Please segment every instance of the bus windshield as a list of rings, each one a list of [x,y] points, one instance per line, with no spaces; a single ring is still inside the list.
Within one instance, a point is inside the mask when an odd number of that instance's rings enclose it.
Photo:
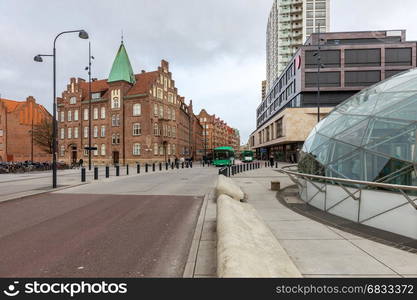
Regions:
[[[216,150],[214,156],[216,160],[224,160],[228,159],[233,156],[232,152],[225,150]]]

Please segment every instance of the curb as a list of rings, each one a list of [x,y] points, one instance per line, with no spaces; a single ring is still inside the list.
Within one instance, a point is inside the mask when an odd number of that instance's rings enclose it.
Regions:
[[[211,192],[205,194],[202,205],[201,206],[199,215],[195,229],[192,242],[183,274],[183,278],[194,278],[195,269],[198,253],[198,251],[203,230],[203,227],[209,198],[213,191],[209,191]]]

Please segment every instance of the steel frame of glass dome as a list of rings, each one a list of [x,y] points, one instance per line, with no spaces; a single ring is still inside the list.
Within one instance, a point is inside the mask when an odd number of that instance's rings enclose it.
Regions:
[[[298,166],[301,173],[331,177],[405,185],[417,186],[417,68],[397,75],[365,89],[342,103],[338,106],[314,128],[306,140],[302,149],[300,162]]]
[[[397,75],[363,90],[338,106],[314,128],[305,142],[299,164],[281,169],[299,188],[300,198],[305,202],[317,208],[352,221],[412,238],[417,239],[417,199],[412,199],[412,195],[417,195],[416,177],[417,159],[417,69]],[[350,175],[354,165],[356,169],[356,177]],[[408,151],[397,151],[408,147]]]

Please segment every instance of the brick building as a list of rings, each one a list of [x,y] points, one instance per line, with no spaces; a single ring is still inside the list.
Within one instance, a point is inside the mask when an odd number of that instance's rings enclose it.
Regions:
[[[4,99],[0,99],[0,161],[16,162],[29,160],[39,162],[46,162],[51,160],[51,154],[41,148],[34,141],[32,132],[34,127],[38,125],[47,118],[51,119],[51,116],[45,108],[41,105],[36,103],[36,101],[31,95],[24,101],[17,101]]]
[[[235,150],[239,150],[239,142],[240,144],[239,132],[227,125],[228,124],[215,115],[208,114],[206,110],[203,108],[197,116],[199,118],[200,122],[203,127],[203,149],[206,149],[206,153],[211,153],[214,148],[224,146],[232,146]]]
[[[59,148],[58,159],[69,163],[77,161],[82,158],[86,162],[89,152],[83,149],[88,146],[89,129],[89,118],[91,118],[91,127],[92,146],[98,148],[92,152],[92,159],[94,164],[123,164],[140,162],[163,161],[182,157],[200,159],[196,154],[197,147],[201,147],[201,142],[191,140],[202,135],[202,126],[194,126],[190,132],[190,120],[193,115],[192,106],[187,105],[183,97],[179,96],[167,61],[163,60],[156,71],[134,74],[126,49],[123,42],[119,48],[110,73],[108,79],[96,80],[91,83],[91,95],[92,109],[89,113],[89,83],[81,79],[71,78],[67,88],[58,99],[58,130]]]

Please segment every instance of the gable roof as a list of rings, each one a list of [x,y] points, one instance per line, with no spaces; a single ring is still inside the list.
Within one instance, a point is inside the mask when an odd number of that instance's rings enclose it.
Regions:
[[[136,81],[130,61],[128,55],[124,46],[123,41],[119,48],[112,66],[107,82],[125,81],[134,84]]]
[[[5,106],[7,110],[7,112],[11,112],[15,110],[18,106],[22,104],[23,103],[18,101],[5,99],[4,98],[0,98],[0,102],[2,102]]]
[[[129,90],[127,94],[127,95],[131,95],[148,93],[148,92],[151,87],[153,82],[157,79],[159,75],[159,71],[152,71],[154,72],[149,72],[137,74],[135,75],[136,83]]]

